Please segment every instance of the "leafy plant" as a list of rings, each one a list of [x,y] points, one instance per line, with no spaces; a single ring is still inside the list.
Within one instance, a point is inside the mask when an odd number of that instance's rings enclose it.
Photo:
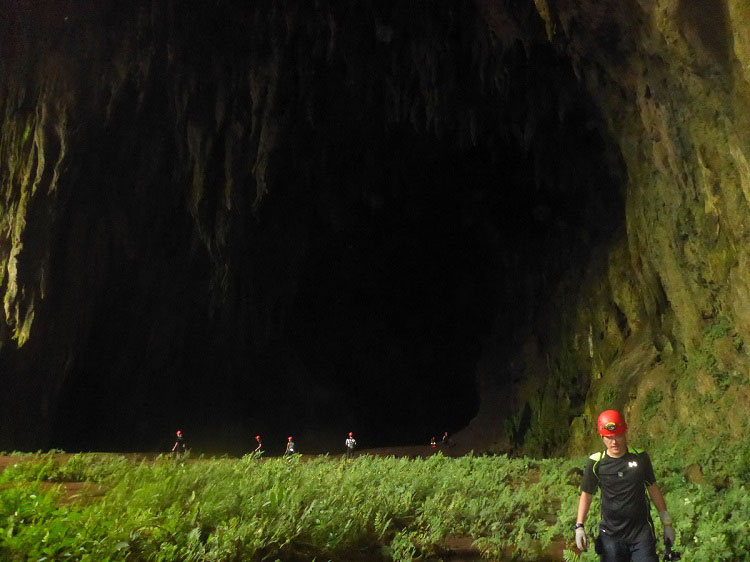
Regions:
[[[314,559],[347,560],[368,559],[372,553],[401,560],[438,555],[449,537],[468,537],[484,557],[496,559],[512,554],[515,560],[537,560],[552,540],[568,539],[572,549],[572,529],[580,490],[575,471],[585,459],[536,459],[501,456],[449,458],[439,455],[417,460],[363,456],[348,462],[328,458],[206,459],[160,457],[150,462],[137,462],[112,455],[76,455],[65,461],[58,455],[40,454],[24,458],[0,474],[0,559],[141,560],[209,560]],[[657,477],[665,493],[678,533],[678,545],[688,560],[740,560],[750,548],[750,505],[744,476],[750,469],[750,445],[730,444],[717,439],[701,441],[686,431],[684,441],[652,451]],[[66,498],[63,481],[101,482],[103,497],[82,504]],[[704,485],[686,483],[683,473],[687,462],[699,462],[707,474]],[[570,549],[566,559],[593,562],[597,556],[590,551],[579,557]],[[595,526],[600,503],[595,495],[589,523]]]

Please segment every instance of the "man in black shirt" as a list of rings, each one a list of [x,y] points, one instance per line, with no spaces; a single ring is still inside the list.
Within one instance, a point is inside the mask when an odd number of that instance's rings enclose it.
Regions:
[[[176,440],[171,451],[177,455],[181,455],[185,454],[186,450],[186,443],[183,434],[181,430],[176,430]]]
[[[595,492],[599,487],[602,493],[601,504],[601,520],[596,550],[602,562],[658,562],[655,550],[655,533],[646,490],[658,511],[664,530],[665,544],[674,545],[675,534],[664,498],[656,482],[650,458],[647,453],[627,446],[627,425],[621,414],[613,409],[601,413],[598,420],[598,428],[606,449],[604,452],[591,455],[584,470],[575,529],[576,544],[580,550],[587,550],[588,544],[584,525]]]

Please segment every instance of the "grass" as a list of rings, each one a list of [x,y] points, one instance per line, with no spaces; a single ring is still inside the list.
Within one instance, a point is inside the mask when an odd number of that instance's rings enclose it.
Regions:
[[[537,560],[542,550],[555,538],[571,539],[578,496],[579,470],[585,460],[490,457],[446,458],[440,455],[416,460],[364,456],[351,461],[321,457],[304,461],[299,456],[288,459],[174,459],[167,457],[139,463],[115,455],[81,454],[61,463],[53,453],[27,456],[0,474],[0,558],[7,560],[294,560],[440,559],[446,537],[469,536],[485,558],[498,560],[512,552],[516,560]],[[688,458],[678,447],[654,452],[654,462],[676,524],[679,546],[687,560],[740,560],[750,549],[750,500],[745,489],[750,460],[750,447],[734,446],[725,450],[719,443],[701,453],[690,451],[709,474],[702,485],[686,483],[683,473]],[[69,501],[60,482],[97,482],[105,492],[92,502]],[[589,531],[596,527],[596,504],[589,519]],[[597,560],[589,551],[580,560]]]

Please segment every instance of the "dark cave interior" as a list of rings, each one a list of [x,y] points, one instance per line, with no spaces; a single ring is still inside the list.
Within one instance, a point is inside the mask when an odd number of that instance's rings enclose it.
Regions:
[[[535,331],[560,277],[584,263],[623,226],[622,167],[604,123],[567,63],[549,48],[517,43],[502,55],[503,94],[483,88],[456,54],[463,83],[452,90],[456,115],[441,128],[388,117],[386,96],[363,96],[361,78],[335,62],[314,77],[316,119],[306,119],[296,79],[282,81],[289,110],[286,133],[273,155],[273,184],[257,212],[222,217],[216,210],[219,189],[193,212],[202,229],[224,232],[213,241],[216,251],[197,253],[192,249],[201,243],[184,208],[191,205],[179,188],[188,180],[169,164],[180,157],[172,139],[159,131],[169,127],[168,75],[163,72],[143,95],[136,85],[116,101],[105,129],[91,121],[69,181],[78,185],[58,226],[57,276],[49,282],[66,286],[64,273],[73,265],[99,274],[79,282],[78,290],[94,303],[91,324],[61,388],[49,444],[67,450],[151,450],[167,448],[178,426],[198,451],[243,453],[252,448],[252,436],[263,434],[269,454],[282,453],[286,435],[293,434],[302,452],[337,451],[347,431],[355,431],[362,447],[427,443],[432,435],[460,430],[475,416],[480,401],[475,365],[491,346],[513,349],[518,332]],[[222,183],[227,147],[207,155],[206,184]],[[369,87],[385,80],[386,59],[370,68]],[[46,311],[60,310],[67,295],[50,291]],[[456,38],[455,52],[465,54],[471,38]],[[86,257],[105,255],[107,263],[92,266]],[[462,120],[468,107],[476,120],[469,128]],[[238,195],[241,206],[250,209],[252,197]],[[223,300],[213,305],[218,286]]]

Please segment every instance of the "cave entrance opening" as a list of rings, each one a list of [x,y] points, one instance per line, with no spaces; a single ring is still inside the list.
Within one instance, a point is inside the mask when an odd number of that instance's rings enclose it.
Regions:
[[[512,374],[504,364],[535,325],[564,273],[585,265],[595,248],[608,243],[623,225],[622,168],[617,151],[598,112],[565,61],[546,47],[527,53],[520,44],[509,62],[510,86],[504,98],[476,95],[472,110],[481,123],[471,142],[460,139],[458,123],[439,136],[402,122],[363,132],[352,127],[326,135],[326,160],[322,163],[319,181],[323,193],[312,214],[308,251],[296,299],[287,322],[290,340],[313,378],[330,392],[325,417],[334,424],[359,429],[371,445],[428,443],[431,436],[463,428],[478,413],[480,376],[494,376],[501,387]],[[488,373],[478,374],[478,362],[488,356],[496,358]]]
[[[198,450],[246,452],[253,436],[261,432],[269,443],[283,444],[290,433],[303,452],[340,451],[347,431],[355,431],[362,447],[429,443],[430,437],[464,428],[481,409],[507,407],[500,399],[481,395],[488,383],[501,387],[519,375],[508,364],[527,334],[538,330],[564,273],[585,267],[595,249],[610,242],[624,224],[623,166],[603,118],[566,61],[548,45],[515,43],[484,67],[485,79],[471,62],[476,29],[470,25],[456,49],[440,49],[435,64],[462,69],[439,91],[446,99],[430,122],[429,95],[416,93],[407,71],[392,62],[393,45],[384,45],[365,62],[352,55],[359,74],[334,61],[316,66],[317,96],[311,103],[296,92],[297,68],[281,77],[288,114],[269,162],[268,191],[255,214],[249,186],[242,202],[226,212],[216,191],[199,217],[186,216],[145,238],[144,289],[124,274],[127,256],[110,253],[108,278],[120,279],[119,293],[112,287],[97,299],[92,330],[61,394],[57,443],[68,449],[162,448],[178,426]],[[196,237],[194,219],[205,233],[223,225],[221,253],[187,251],[185,241]],[[400,83],[415,110],[395,117],[386,82]],[[219,187],[225,167],[225,151],[217,150],[205,164]],[[152,342],[142,324],[158,327],[154,343],[159,355],[141,354]],[[156,178],[168,183],[174,174],[166,168]],[[122,110],[122,127],[132,127],[127,108]],[[374,75],[361,84],[362,68]],[[144,119],[142,136],[146,137],[151,123]],[[172,274],[181,288],[173,292]]]

